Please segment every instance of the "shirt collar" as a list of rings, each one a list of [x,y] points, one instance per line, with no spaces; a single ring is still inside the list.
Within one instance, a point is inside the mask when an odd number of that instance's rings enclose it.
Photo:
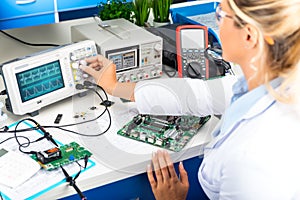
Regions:
[[[223,123],[221,126],[221,134],[226,132],[239,120],[247,113],[254,104],[258,102],[258,100],[268,93],[268,91],[265,85],[262,85],[248,92],[247,82],[246,82],[245,78],[241,78],[237,83],[233,85],[233,91],[234,93],[231,106],[228,108],[223,117]],[[282,81],[282,79],[280,78],[276,78],[270,82],[270,85],[274,88],[278,87]]]

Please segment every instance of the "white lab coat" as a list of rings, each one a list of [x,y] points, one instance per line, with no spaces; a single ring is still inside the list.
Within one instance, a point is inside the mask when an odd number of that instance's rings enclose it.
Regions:
[[[241,118],[233,124],[231,129],[216,137],[205,149],[205,156],[198,173],[200,183],[205,192],[211,199],[250,200],[292,200],[300,199],[300,131],[300,118],[292,107],[276,102],[269,106],[275,100],[267,94],[258,102]],[[212,147],[218,142],[218,147]],[[220,142],[224,137],[228,137],[225,140]]]
[[[198,79],[181,78],[163,79],[148,80],[137,83],[134,94],[137,107],[140,113],[148,114],[181,115],[189,115],[203,116],[217,114],[223,114],[225,110],[230,104],[232,93],[232,86],[238,79],[234,76],[224,76],[226,77],[205,81]]]
[[[276,102],[270,95],[266,95],[253,105],[250,110],[232,125],[232,127],[220,135],[216,136],[212,141],[205,149],[205,156],[199,171],[198,178],[203,189],[210,199],[220,199],[241,200],[254,199],[252,200],[289,199],[300,199],[300,119],[294,111],[292,107]],[[226,108],[230,104],[232,85],[237,80],[233,77],[226,77],[221,79],[212,80],[211,83],[193,79],[179,80],[157,80],[138,83],[135,92],[135,96],[137,107],[141,113],[177,115],[189,114],[201,116],[211,114],[222,114]]]

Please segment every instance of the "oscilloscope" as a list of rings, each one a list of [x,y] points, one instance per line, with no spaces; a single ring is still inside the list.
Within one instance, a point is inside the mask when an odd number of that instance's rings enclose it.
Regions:
[[[17,115],[29,114],[33,116],[38,114],[38,110],[43,107],[71,96],[83,92],[82,90],[76,90],[76,84],[82,83],[86,80],[93,81],[92,77],[84,73],[79,68],[80,63],[87,57],[93,56],[97,55],[97,48],[94,41],[88,40],[57,47],[41,52],[3,63],[0,67],[0,71],[3,79],[7,94],[7,98],[5,102],[7,110]]]

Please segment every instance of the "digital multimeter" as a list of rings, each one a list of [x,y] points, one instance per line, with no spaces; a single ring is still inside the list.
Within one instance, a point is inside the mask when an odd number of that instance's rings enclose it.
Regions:
[[[179,77],[184,77],[205,79],[209,79],[209,65],[207,60],[205,57],[205,50],[208,46],[208,30],[206,26],[196,25],[181,25],[176,28],[176,47],[177,53],[178,73]]]

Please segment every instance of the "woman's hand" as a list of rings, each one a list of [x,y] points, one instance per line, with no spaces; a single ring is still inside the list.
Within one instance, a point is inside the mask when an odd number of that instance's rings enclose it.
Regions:
[[[101,86],[108,94],[118,97],[134,101],[134,95],[135,83],[129,82],[125,83],[121,83],[117,81],[116,72],[116,65],[110,60],[101,55],[96,55],[98,56],[91,57],[84,60],[88,63],[85,65],[80,65],[80,69],[92,76],[93,76],[97,84]]]
[[[115,88],[117,83],[116,72],[116,67],[114,63],[101,55],[98,55],[93,57],[87,58],[85,60],[87,64],[88,65],[81,65],[80,68],[81,69],[85,72],[94,77],[96,83],[102,87],[104,88],[104,90],[110,94],[112,94]]]
[[[182,162],[180,162],[179,167],[180,179],[177,175],[172,161],[169,154],[165,151],[157,151],[157,153],[153,153],[152,162],[154,169],[153,173],[151,165],[148,166],[147,173],[150,184],[156,200],[182,200],[186,199],[187,194],[189,187],[188,177],[187,173],[184,168]],[[154,176],[155,173],[155,178]]]

